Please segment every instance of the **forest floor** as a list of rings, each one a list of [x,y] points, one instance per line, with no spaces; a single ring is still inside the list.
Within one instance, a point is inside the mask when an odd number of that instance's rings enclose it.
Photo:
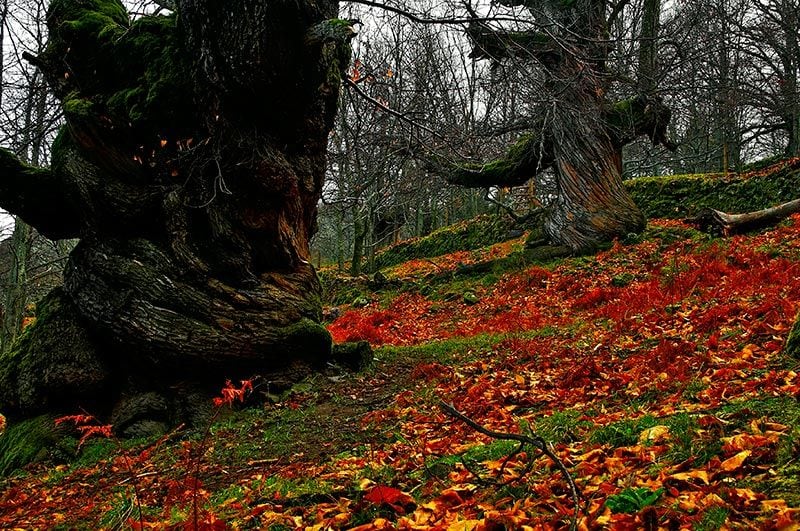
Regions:
[[[774,228],[746,236],[713,239],[675,221],[652,221],[643,236],[592,256],[526,265],[520,239],[480,250],[409,262],[385,271],[395,287],[361,295],[360,308],[347,308],[329,327],[337,341],[368,340],[376,347],[374,365],[358,374],[332,368],[258,407],[221,407],[206,433],[178,430],[158,440],[120,442],[106,437],[85,442],[76,460],[65,464],[38,463],[0,483],[0,528],[7,529],[410,529],[479,530],[568,528],[575,510],[567,483],[555,463],[532,446],[485,436],[440,410],[442,400],[490,430],[542,436],[573,479],[580,493],[578,525],[581,529],[800,529],[800,361],[781,353],[800,303],[800,215]],[[482,273],[459,275],[464,263],[493,261]]]

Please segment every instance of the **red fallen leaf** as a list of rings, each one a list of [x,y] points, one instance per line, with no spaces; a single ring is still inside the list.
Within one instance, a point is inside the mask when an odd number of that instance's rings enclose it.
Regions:
[[[380,485],[373,488],[368,494],[364,496],[364,500],[377,505],[386,504],[399,514],[405,514],[416,509],[416,504],[411,496],[397,489]]]
[[[461,505],[465,502],[463,499],[455,489],[450,488],[442,492],[436,501],[440,502],[442,504],[447,507],[456,507]]]

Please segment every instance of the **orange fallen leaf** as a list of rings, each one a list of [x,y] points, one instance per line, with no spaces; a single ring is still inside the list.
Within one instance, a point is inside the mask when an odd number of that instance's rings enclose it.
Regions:
[[[763,500],[761,503],[761,511],[779,511],[784,510],[788,508],[786,500],[781,499],[775,499],[771,500]]]
[[[720,469],[724,472],[731,472],[736,470],[740,468],[743,464],[746,459],[751,455],[752,451],[750,450],[743,450],[732,457],[720,463]]]
[[[462,520],[454,522],[448,527],[448,531],[472,531],[478,528],[482,524],[482,520]]]
[[[411,496],[395,488],[380,485],[373,488],[368,494],[364,496],[364,500],[377,505],[387,505],[400,514],[405,514],[415,508],[416,504]]]

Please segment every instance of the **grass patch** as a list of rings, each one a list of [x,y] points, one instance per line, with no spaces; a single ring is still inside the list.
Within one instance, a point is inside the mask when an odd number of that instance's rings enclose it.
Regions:
[[[666,460],[673,463],[677,463],[691,460],[694,466],[702,466],[721,451],[722,443],[716,438],[704,438],[700,436],[701,431],[696,419],[685,413],[675,415],[658,419],[648,414],[636,420],[625,419],[597,429],[590,437],[591,442],[609,445],[615,447],[633,446],[639,443],[639,439],[643,431],[660,425],[669,428],[669,442],[670,448],[665,456]]]
[[[595,426],[592,422],[584,419],[584,415],[580,412],[572,410],[566,410],[562,411],[557,411],[546,417],[536,420],[532,427],[534,432],[539,436],[549,442],[558,443],[563,442],[565,443],[576,442],[583,439],[587,431]]]
[[[510,336],[504,334],[480,334],[475,336],[465,337],[456,337],[448,339],[432,341],[414,346],[396,346],[386,345],[375,349],[375,357],[382,363],[390,363],[399,359],[410,359],[416,362],[437,362],[447,365],[457,362],[462,363],[467,363],[477,360],[483,352],[493,349],[498,343]]]
[[[704,512],[701,520],[693,528],[694,531],[719,531],[725,523],[728,517],[728,510],[719,506],[711,507]]]
[[[735,427],[744,427],[754,418],[766,418],[773,421],[790,426],[800,426],[800,402],[792,396],[769,397],[760,397],[728,403],[719,409],[718,414],[733,422]]]
[[[631,446],[636,444],[642,431],[653,427],[659,424],[658,420],[649,414],[638,419],[626,419],[601,427],[594,431],[590,437],[590,441],[599,444],[605,444],[615,447]]]
[[[777,474],[768,481],[755,483],[753,487],[763,492],[772,498],[784,498],[790,506],[800,506],[800,403],[796,398],[789,396],[780,397],[762,397],[730,403],[720,408],[718,415],[724,418],[733,429],[746,429],[753,420],[764,420],[789,426],[789,431],[779,440],[775,456],[775,470]]]

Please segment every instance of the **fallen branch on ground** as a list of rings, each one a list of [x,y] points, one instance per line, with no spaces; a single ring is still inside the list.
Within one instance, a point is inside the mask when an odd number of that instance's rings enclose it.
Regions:
[[[698,227],[702,231],[708,233],[727,236],[767,227],[779,222],[795,213],[800,212],[800,198],[795,200],[762,210],[740,214],[731,214],[708,208],[702,211],[695,217],[687,218],[685,222]]]
[[[575,509],[572,519],[571,525],[571,529],[577,529],[577,522],[581,509],[580,501],[581,495],[575,482],[565,465],[548,445],[544,439],[538,436],[530,436],[522,434],[507,433],[494,431],[484,427],[457,410],[453,405],[440,401],[439,406],[442,411],[447,415],[455,419],[462,421],[476,431],[493,439],[515,441],[533,446],[555,463],[568,485],[570,490]]]

